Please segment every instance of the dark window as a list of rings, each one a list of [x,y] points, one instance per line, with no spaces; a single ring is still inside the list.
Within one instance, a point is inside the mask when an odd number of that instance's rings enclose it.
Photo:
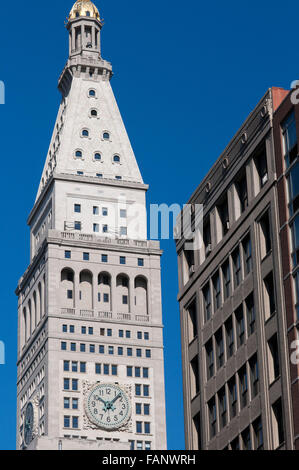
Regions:
[[[261,256],[262,260],[271,250],[272,243],[271,242],[271,232],[270,223],[269,212],[266,212],[260,220],[261,236]]]
[[[246,302],[247,323],[247,327],[248,335],[249,336],[255,332],[256,326],[256,315],[254,303],[254,299],[253,294],[252,294],[247,297]]]
[[[76,151],[75,154],[76,158],[82,158],[82,152],[80,151]]]
[[[86,371],[86,363],[84,362],[80,362],[80,371],[81,373],[85,373]]]
[[[297,144],[296,125],[294,111],[282,122],[281,128],[282,126],[283,145],[284,155],[286,163],[286,166],[289,166],[293,162],[297,155]]]
[[[188,306],[187,310],[188,314],[188,318],[190,326],[190,330],[189,328],[190,334],[189,341],[192,341],[198,334],[198,326],[197,317],[196,300],[192,300],[194,301]],[[141,334],[141,338],[139,339],[142,339],[142,333],[140,332]]]
[[[248,384],[246,367],[245,365],[239,372],[240,391],[241,407],[241,408],[245,408],[243,407],[247,406],[248,400]]]
[[[214,358],[213,343],[211,339],[206,345],[206,352],[207,370],[207,378],[209,379],[213,377],[214,373]]]
[[[74,224],[74,228],[75,230],[79,230],[80,232],[81,228],[81,222],[79,221],[75,221]]]
[[[252,448],[250,432],[250,428],[249,427],[244,431],[242,432],[243,448],[245,450],[251,450]]]
[[[250,236],[249,234],[248,236],[246,236],[242,243],[244,255],[244,269],[245,275],[248,275],[252,270],[252,248]]]
[[[213,278],[213,282],[214,300],[214,309],[215,311],[219,309],[221,305],[221,288],[220,275],[218,271],[217,273]]]
[[[234,252],[232,256],[233,261],[234,275],[234,288],[238,287],[240,285],[242,278],[241,266],[241,262],[240,251],[238,247]]]
[[[243,305],[241,305],[236,311],[235,315],[236,317],[237,337],[237,343],[238,347],[242,346],[244,344],[245,338],[245,323],[244,318]]]
[[[108,255],[104,254],[102,254],[101,257],[101,261],[107,263],[108,261]]]
[[[276,310],[275,292],[274,285],[273,274],[272,272],[264,279],[265,293],[265,314],[266,318],[267,318],[274,314]]]
[[[84,129],[83,131],[82,129],[82,136],[84,137],[88,137],[89,135],[89,134],[88,130]]]
[[[120,256],[120,264],[124,264],[122,265],[126,264],[126,257],[122,256]]]
[[[210,435],[210,439],[211,439],[216,435],[217,429],[216,430],[217,424],[217,416],[216,407],[215,398],[212,398],[208,404],[209,411],[209,415]]]
[[[114,155],[113,160],[114,162],[119,163],[120,161],[120,157],[118,155]]]
[[[223,366],[224,362],[224,345],[222,329],[219,329],[216,334],[215,337],[216,341],[217,359],[217,369],[221,368]]]
[[[108,132],[104,132],[103,135],[103,139],[105,140],[109,140],[110,138],[110,134]]]
[[[241,175],[236,183],[236,187],[239,198],[240,204],[240,210],[242,214],[245,211],[248,206],[248,196],[247,185],[246,172],[244,171],[245,172]]]
[[[292,216],[299,208],[299,163],[298,161],[292,169],[291,168],[290,174],[288,179],[289,191],[289,202],[290,200],[289,207],[290,215]]]
[[[194,382],[193,381],[194,385],[192,392],[192,398],[199,392],[200,388],[199,374],[198,357],[196,356],[191,362],[191,369],[193,374]]]
[[[81,205],[79,204],[75,204],[74,207],[74,212],[79,213],[81,213]]]
[[[138,266],[142,267],[143,265],[144,267],[144,259],[142,258],[138,258]]]
[[[280,446],[284,441],[284,427],[283,422],[282,403],[280,398],[278,401],[274,403],[272,407],[277,426],[277,439]]]
[[[268,341],[269,349],[271,354],[272,364],[273,376],[272,374],[272,378],[270,374],[270,380],[274,378],[274,380],[278,378],[280,374],[279,351],[277,335],[276,334]],[[270,373],[271,375],[271,370]]]
[[[89,253],[83,253],[83,259],[84,261],[88,261],[89,259]]]
[[[264,448],[263,433],[261,416],[253,423],[254,436],[254,440],[255,450],[263,450]]]
[[[264,148],[262,152],[255,158],[255,162],[258,174],[259,175],[260,185],[261,188],[267,183],[268,179],[268,173],[267,160],[266,149]]]
[[[71,257],[71,251],[65,251],[65,257],[66,259],[70,259]]]
[[[211,317],[211,295],[209,283],[203,288],[204,305],[205,311],[205,320],[208,321]]]
[[[223,264],[222,269],[223,274],[224,292],[224,298],[225,300],[230,297],[231,293],[231,277],[229,260],[228,260]]]
[[[225,236],[229,229],[229,218],[228,205],[227,196],[225,196],[225,199],[217,206],[219,215],[222,225],[222,235]]]
[[[295,218],[292,224],[291,230],[292,232],[292,252],[293,266],[296,267],[299,263],[299,213]]]
[[[67,297],[68,299],[72,299],[73,297],[73,291],[71,290],[67,290]]]
[[[227,423],[227,404],[225,388],[224,386],[219,392],[218,395],[219,405],[220,425],[221,428],[225,427]]]
[[[235,438],[231,443],[231,450],[240,450],[240,448],[239,437]]]
[[[90,114],[91,114],[92,117],[96,117],[97,115],[97,111],[94,109],[92,109]]]
[[[90,97],[94,97],[96,94],[95,90],[89,90],[89,95]]]
[[[101,374],[101,364],[97,363],[95,365],[95,373],[97,374]]]
[[[234,336],[233,321],[231,316],[226,322],[225,325],[226,334],[227,348],[227,355],[229,359],[234,353]]]
[[[208,222],[204,222],[203,229],[203,241],[205,249],[205,255],[207,258],[210,254],[211,252],[211,236],[210,221],[206,221]]]
[[[230,414],[231,418],[235,417],[237,413],[237,386],[235,377],[234,377],[229,381],[228,385],[229,389],[229,394],[230,410]]]
[[[251,379],[251,393],[252,397],[250,398],[254,398],[259,392],[259,371],[257,357],[255,354],[250,360],[249,363],[250,367]]]

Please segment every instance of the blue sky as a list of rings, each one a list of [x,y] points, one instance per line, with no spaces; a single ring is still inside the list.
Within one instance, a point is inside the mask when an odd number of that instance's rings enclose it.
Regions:
[[[298,2],[285,0],[283,4],[267,0],[260,1],[200,2],[196,0],[154,0],[150,2],[109,0],[96,1],[105,20],[102,36],[103,58],[113,61],[114,75],[112,85],[145,181],[150,184],[148,203],[184,204],[248,114],[270,86],[290,87],[291,81],[299,78],[298,27]],[[26,219],[34,201],[60,99],[56,84],[67,57],[68,45],[64,21],[72,5],[72,0],[26,1],[15,0],[1,4],[0,36],[1,52],[0,77],[6,84],[6,105],[0,105],[0,132],[2,224],[0,234],[3,249],[1,254],[0,339],[6,344],[6,365],[0,367],[0,449],[15,449],[17,301],[14,292],[18,279],[29,263],[29,232],[26,226]],[[162,261],[163,301],[165,332],[165,354],[168,443],[170,449],[184,449],[179,317],[177,300],[177,267],[174,241],[161,241],[164,254]]]

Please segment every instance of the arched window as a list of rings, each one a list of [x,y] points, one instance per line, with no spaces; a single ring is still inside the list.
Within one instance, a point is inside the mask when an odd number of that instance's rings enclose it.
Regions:
[[[130,311],[130,298],[129,277],[125,274],[119,274],[116,279],[116,303],[118,307],[120,313],[129,313]]]
[[[90,12],[88,11],[86,11],[86,16],[89,17],[90,17]]]
[[[82,151],[78,150],[75,152],[75,157],[78,158],[82,158]]]
[[[88,137],[89,135],[89,131],[87,129],[83,129],[82,132],[82,136],[84,137]]]
[[[89,96],[91,97],[95,97],[96,95],[96,91],[94,89],[90,89],[89,92]]]
[[[79,295],[80,309],[83,310],[93,310],[93,277],[91,272],[87,270],[83,270],[80,274],[79,283]]]
[[[69,268],[65,268],[61,271],[60,294],[60,302],[63,307],[68,308],[74,308],[75,303],[74,280],[74,271]]]
[[[94,155],[94,160],[99,161],[101,160],[101,154],[98,152],[97,151]]]
[[[118,155],[114,155],[113,157],[113,161],[116,163],[120,163],[120,156]]]
[[[97,117],[98,114],[96,109],[92,109],[90,113],[91,116],[93,117]]]
[[[101,272],[98,276],[98,293],[97,295],[98,305],[102,312],[103,311],[111,311],[112,300],[111,297],[111,276],[109,273],[105,272]]]
[[[103,135],[103,139],[106,140],[110,140],[110,133],[108,132],[104,132]]]
[[[145,277],[141,276],[137,276],[135,279],[134,286],[134,298],[136,313],[137,311],[139,315],[148,315],[148,285],[147,280]]]

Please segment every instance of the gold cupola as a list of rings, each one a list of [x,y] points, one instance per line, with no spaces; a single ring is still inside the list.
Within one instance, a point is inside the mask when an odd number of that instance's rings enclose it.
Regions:
[[[96,19],[101,22],[99,12],[96,6],[89,0],[77,0],[73,6],[70,12],[68,19],[69,21],[77,18],[84,17]]]

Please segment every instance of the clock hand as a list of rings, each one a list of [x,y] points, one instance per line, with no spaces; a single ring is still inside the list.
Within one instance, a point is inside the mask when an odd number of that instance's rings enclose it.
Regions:
[[[116,400],[117,401],[121,396],[121,393],[119,393],[111,402],[110,400],[110,405],[114,404]]]

